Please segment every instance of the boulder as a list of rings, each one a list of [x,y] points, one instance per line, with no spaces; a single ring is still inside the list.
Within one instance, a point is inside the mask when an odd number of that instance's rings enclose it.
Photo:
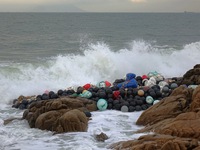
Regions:
[[[81,111],[77,109],[73,109],[73,110],[68,111],[61,116],[57,119],[57,123],[55,131],[58,133],[69,132],[86,132],[88,127],[88,119],[85,114]]]
[[[193,84],[198,85],[200,84],[200,64],[198,64],[194,66],[193,69],[188,70],[183,76],[181,83],[182,84],[191,85],[195,85]]]
[[[23,118],[27,120],[31,128],[39,128],[39,129],[52,131],[56,133],[69,132],[82,132],[87,131],[88,123],[89,118],[86,116],[84,112],[89,112],[97,110],[96,103],[96,102],[83,98],[82,98],[60,97],[62,98],[47,100],[43,100],[32,103],[26,111],[24,111]]]
[[[169,97],[166,97],[159,102],[152,106],[141,114],[136,123],[138,125],[149,125],[154,124],[165,119],[171,118],[175,118],[178,115],[186,111],[189,106],[190,100],[191,102],[191,97],[193,89],[189,89],[184,86],[180,86],[174,90]]]
[[[199,127],[200,121],[200,84],[200,67],[200,63],[192,69],[187,72],[183,77],[180,83],[188,85],[193,84],[199,85],[194,88],[189,88],[184,85],[182,85],[172,91],[172,92],[169,96],[164,98],[154,105],[149,108],[143,112],[136,122],[137,125],[142,125],[145,127],[135,133],[152,133],[154,134],[145,135],[138,138],[137,140],[123,141],[115,143],[110,146],[111,149],[117,149],[115,150],[123,149],[142,150],[146,149],[151,150],[189,150],[187,149],[196,150],[200,150],[200,125]]]
[[[198,140],[194,139],[186,138],[181,138],[168,135],[152,134],[149,135],[145,135],[138,138],[137,140],[123,141],[112,144],[109,148],[111,149],[120,150],[142,150],[190,150],[194,149],[196,150],[200,148],[199,143],[198,145]]]
[[[148,132],[152,131],[156,133],[169,135],[186,138],[192,138],[200,140],[200,125],[199,127],[200,119],[200,110],[198,109],[200,105],[200,95],[199,97],[200,90],[200,86],[198,86],[195,90],[186,88],[187,87],[181,86],[179,88],[175,89],[171,95],[160,102],[154,105],[150,108],[144,112],[142,114],[138,119],[136,123],[136,124],[141,125],[145,125],[146,127],[137,132]]]
[[[108,137],[105,133],[101,132],[100,134],[95,135],[95,139],[98,141],[103,142],[108,139]]]

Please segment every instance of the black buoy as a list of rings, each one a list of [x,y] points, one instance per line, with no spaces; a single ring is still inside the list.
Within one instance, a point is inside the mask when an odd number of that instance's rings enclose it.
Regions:
[[[137,111],[141,111],[142,110],[141,106],[137,105],[135,106],[136,110]]]
[[[134,106],[129,106],[129,112],[134,112],[136,109]]]
[[[63,93],[63,89],[62,91],[61,89],[57,91],[57,93],[60,97]]]

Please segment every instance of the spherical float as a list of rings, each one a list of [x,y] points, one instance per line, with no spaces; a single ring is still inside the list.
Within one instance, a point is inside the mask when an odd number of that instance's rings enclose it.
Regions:
[[[167,93],[169,92],[169,90],[168,86],[164,86],[162,89],[162,92]]]
[[[170,86],[171,89],[174,89],[178,87],[179,86],[175,83],[172,83]]]
[[[144,90],[140,89],[141,90],[138,90],[137,94],[140,96],[144,96]]]
[[[161,101],[157,100],[154,100],[153,103],[153,105]]]
[[[151,96],[147,96],[146,99],[146,103],[151,104],[152,104],[154,100]]]
[[[124,112],[128,112],[129,109],[128,108],[126,105],[124,105],[121,107],[121,111]]]
[[[107,109],[107,107],[108,105],[106,100],[104,99],[99,99],[97,103],[97,108],[102,111]]]

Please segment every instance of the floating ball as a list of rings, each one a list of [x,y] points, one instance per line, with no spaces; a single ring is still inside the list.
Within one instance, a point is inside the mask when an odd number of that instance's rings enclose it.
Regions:
[[[114,107],[114,109],[119,110],[120,110],[121,106],[120,104],[115,104]]]
[[[86,84],[82,87],[86,90],[89,90],[87,89],[91,88],[91,84],[88,83]]]
[[[144,91],[140,89],[141,90],[138,90],[137,94],[140,96],[144,96]]]
[[[142,75],[142,80],[147,79],[149,77],[146,75]]]
[[[63,89],[62,91],[61,89],[57,91],[57,93],[60,97],[63,93]]]
[[[153,103],[153,105],[161,101],[158,100],[155,100]]]
[[[138,89],[133,89],[133,91],[132,91],[134,96],[136,96],[138,93]]]
[[[154,100],[151,96],[147,96],[146,99],[146,103],[151,104],[152,104]]]
[[[162,88],[162,92],[167,93],[169,92],[169,88],[166,86],[165,86]]]
[[[124,112],[128,112],[128,107],[125,105],[124,104],[121,108],[121,111]]]
[[[54,93],[55,94],[51,94],[50,97],[50,99],[54,99],[58,98],[58,95]]]
[[[49,96],[45,93],[43,94],[42,95],[42,100],[48,100],[49,98]]]
[[[77,90],[77,94],[81,94],[83,92],[84,88],[82,87],[78,87]]]
[[[179,86],[175,83],[172,83],[170,86],[171,89],[174,89],[178,87]]]
[[[113,103],[115,105],[120,103],[120,101],[118,100],[114,100]]]
[[[120,95],[120,91],[114,91],[113,94],[114,99],[117,99]]]
[[[141,111],[142,110],[141,106],[138,105],[134,108],[136,108],[136,111]]]
[[[156,97],[156,93],[153,91],[149,93],[150,96],[154,98]]]
[[[106,100],[104,99],[99,99],[97,103],[97,108],[102,111],[107,109],[107,107],[108,105]]]
[[[137,76],[136,79],[138,81],[142,81],[144,79],[140,76]]]
[[[147,105],[144,104],[141,106],[142,110],[146,110],[148,108]]]
[[[103,91],[98,91],[99,97],[102,98],[106,98],[106,92],[102,90]]]
[[[112,94],[113,92],[111,88],[107,87],[105,89],[106,94]]]
[[[164,81],[160,81],[158,85],[161,89],[162,88],[167,85],[168,85],[168,83]]]
[[[105,85],[106,87],[110,87],[111,85],[112,84],[108,81],[105,81]]]
[[[131,101],[130,104],[132,106],[136,106],[136,102],[135,101]]]
[[[137,99],[136,102],[137,105],[142,105],[143,103],[144,102],[140,99]]]
[[[82,95],[81,97],[88,98],[88,99],[92,97],[92,93],[91,92],[87,90],[83,90]]]
[[[188,88],[196,89],[198,86],[199,85],[189,85]]]
[[[96,86],[100,88],[102,88],[106,87],[106,85],[104,81],[102,81],[98,83],[97,84]]]
[[[108,101],[109,103],[113,103],[114,100],[111,98],[109,98]]]
[[[129,112],[134,112],[136,108],[133,106],[129,106]]]
[[[108,105],[107,109],[113,109],[113,104],[112,103],[108,103]]]
[[[156,95],[157,97],[161,97],[162,95],[163,94],[159,91],[156,91]]]

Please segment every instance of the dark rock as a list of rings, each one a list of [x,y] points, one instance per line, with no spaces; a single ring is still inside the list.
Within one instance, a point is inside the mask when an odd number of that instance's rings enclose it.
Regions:
[[[14,99],[13,102],[13,104],[16,104],[18,101],[18,99]]]
[[[105,133],[101,132],[100,134],[95,135],[95,139],[98,141],[103,142],[108,139],[108,137]]]
[[[86,116],[87,117],[91,117],[92,115],[89,111],[85,111],[87,112],[84,112]]]
[[[87,116],[89,117],[90,115],[90,111],[94,111],[98,109],[95,102],[87,99],[81,98],[74,98],[64,97],[62,98],[55,99],[51,100],[39,101],[33,103],[29,105],[28,111],[25,111],[23,116],[28,122],[31,128],[38,128],[44,130],[49,130],[57,133],[70,132],[83,132],[87,130],[88,125],[88,121]]]
[[[21,103],[18,108],[22,110],[25,109],[26,109],[26,105],[22,103]]]

